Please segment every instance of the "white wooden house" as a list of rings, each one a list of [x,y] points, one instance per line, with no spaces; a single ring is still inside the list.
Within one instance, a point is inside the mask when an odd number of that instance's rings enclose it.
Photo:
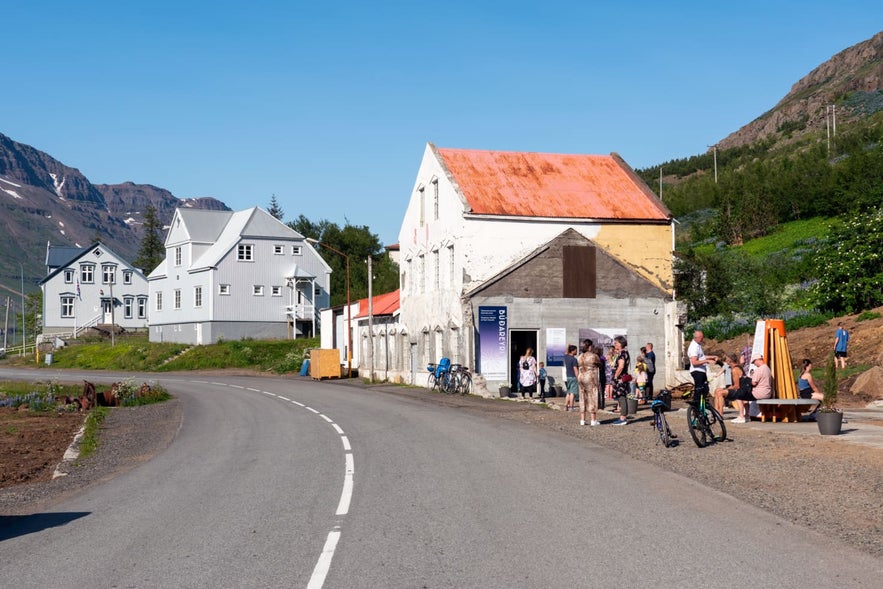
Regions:
[[[563,347],[588,337],[607,342],[614,335],[626,335],[634,358],[642,345],[652,341],[657,355],[657,384],[665,382],[667,371],[673,371],[680,356],[682,316],[674,299],[673,276],[674,225],[669,210],[618,155],[574,155],[435,148],[427,144],[399,233],[402,341],[411,358],[403,363],[403,381],[424,384],[427,364],[446,356],[479,372],[491,393],[516,381],[518,357],[530,346],[549,367],[549,374],[561,379]]]
[[[318,333],[318,309],[328,306],[330,298],[330,268],[303,236],[258,207],[240,211],[214,211],[180,208],[176,210],[165,241],[166,259],[149,275],[150,341],[171,341],[198,344],[214,343],[221,339],[292,339]]]
[[[97,242],[88,247],[53,246],[47,243],[46,263],[47,275],[40,283],[43,296],[43,336],[77,336],[85,330],[95,327],[110,329],[111,324],[126,330],[146,329],[148,325],[148,289],[147,280],[143,273],[101,242]]]

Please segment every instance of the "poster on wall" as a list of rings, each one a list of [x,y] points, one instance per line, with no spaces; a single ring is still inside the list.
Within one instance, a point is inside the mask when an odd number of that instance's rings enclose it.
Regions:
[[[478,364],[478,372],[482,374],[486,380],[507,380],[508,320],[507,306],[478,306],[479,343]]]
[[[566,328],[547,328],[546,333],[546,366],[563,366],[566,349]]]
[[[579,328],[579,340],[580,344],[584,339],[589,339],[593,342],[593,346],[600,347],[604,350],[609,347],[613,347],[613,338],[620,335],[627,336],[627,329],[623,328]]]

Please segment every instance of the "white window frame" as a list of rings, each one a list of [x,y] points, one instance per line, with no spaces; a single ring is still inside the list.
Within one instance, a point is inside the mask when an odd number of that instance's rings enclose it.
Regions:
[[[264,296],[264,289],[263,285],[253,285],[253,296]]]
[[[201,308],[203,304],[202,297],[202,286],[194,286],[194,308]]]
[[[239,243],[237,249],[237,261],[244,262],[254,262],[254,244]]]
[[[71,284],[74,282],[75,274],[75,270],[69,268],[64,270],[64,282],[67,284]]]
[[[292,255],[295,256],[301,256],[302,254],[302,247],[298,245],[293,245],[291,248]]]
[[[94,277],[96,265],[94,264],[83,264],[80,268],[80,281],[84,284],[94,284]]]
[[[434,215],[434,219],[437,220],[439,219],[439,183],[438,178],[433,178],[431,182],[433,186],[433,193]]]
[[[230,284],[219,284],[219,290],[218,294],[221,296],[228,296],[231,294],[230,291]]]
[[[61,318],[74,318],[74,311],[75,297],[72,295],[64,295],[60,297],[61,313]]]
[[[133,311],[134,297],[124,297],[124,317],[127,319],[132,319],[133,315]]]
[[[181,289],[174,289],[174,309],[179,310],[182,308],[181,305]]]
[[[128,285],[132,284],[132,278],[133,272],[130,270],[124,270],[123,273],[123,284]]]
[[[284,245],[280,244],[274,244],[273,247],[273,254],[276,255],[284,255]]]
[[[102,284],[116,284],[116,265],[110,265],[104,264],[106,265],[102,265]]]
[[[139,319],[146,319],[147,313],[147,304],[148,302],[146,297],[140,296],[137,300],[137,311]]]
[[[275,286],[271,286],[271,296],[276,297],[281,297],[282,295],[282,288],[281,286],[277,286],[273,285]]]
[[[182,264],[182,247],[179,246],[175,248],[174,255],[174,266],[179,268]]]
[[[155,307],[157,311],[162,311],[163,307],[163,295],[162,291],[156,291]]]

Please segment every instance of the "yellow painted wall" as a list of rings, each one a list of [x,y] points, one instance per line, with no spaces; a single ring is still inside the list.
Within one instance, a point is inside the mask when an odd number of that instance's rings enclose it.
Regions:
[[[666,292],[673,295],[673,271],[672,228],[670,224],[656,225],[605,224],[600,229],[594,240],[598,245]]]

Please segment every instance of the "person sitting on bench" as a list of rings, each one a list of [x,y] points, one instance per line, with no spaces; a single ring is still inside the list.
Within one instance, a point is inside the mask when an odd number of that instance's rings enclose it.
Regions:
[[[824,396],[819,390],[815,382],[811,373],[812,367],[812,363],[810,359],[803,359],[802,362],[803,367],[802,372],[797,381],[798,393],[800,399],[815,399],[821,402]],[[804,417],[808,420],[814,420],[819,404],[809,414]]]
[[[713,403],[716,410],[723,416],[724,405],[728,401],[734,401],[738,396],[740,388],[743,384],[741,381],[744,375],[740,362],[735,354],[730,354],[725,357],[725,361],[730,370],[731,378],[731,386],[716,389],[713,394]],[[747,389],[750,395],[750,378],[747,381]]]
[[[751,361],[754,366],[754,371],[750,379],[751,388],[747,395],[739,394],[750,398],[735,399],[734,401],[739,411],[739,416],[731,421],[735,423],[746,423],[749,419],[746,411],[747,403],[753,400],[767,399],[772,398],[772,386],[771,373],[769,367],[765,364],[764,359],[762,354],[753,354]]]

